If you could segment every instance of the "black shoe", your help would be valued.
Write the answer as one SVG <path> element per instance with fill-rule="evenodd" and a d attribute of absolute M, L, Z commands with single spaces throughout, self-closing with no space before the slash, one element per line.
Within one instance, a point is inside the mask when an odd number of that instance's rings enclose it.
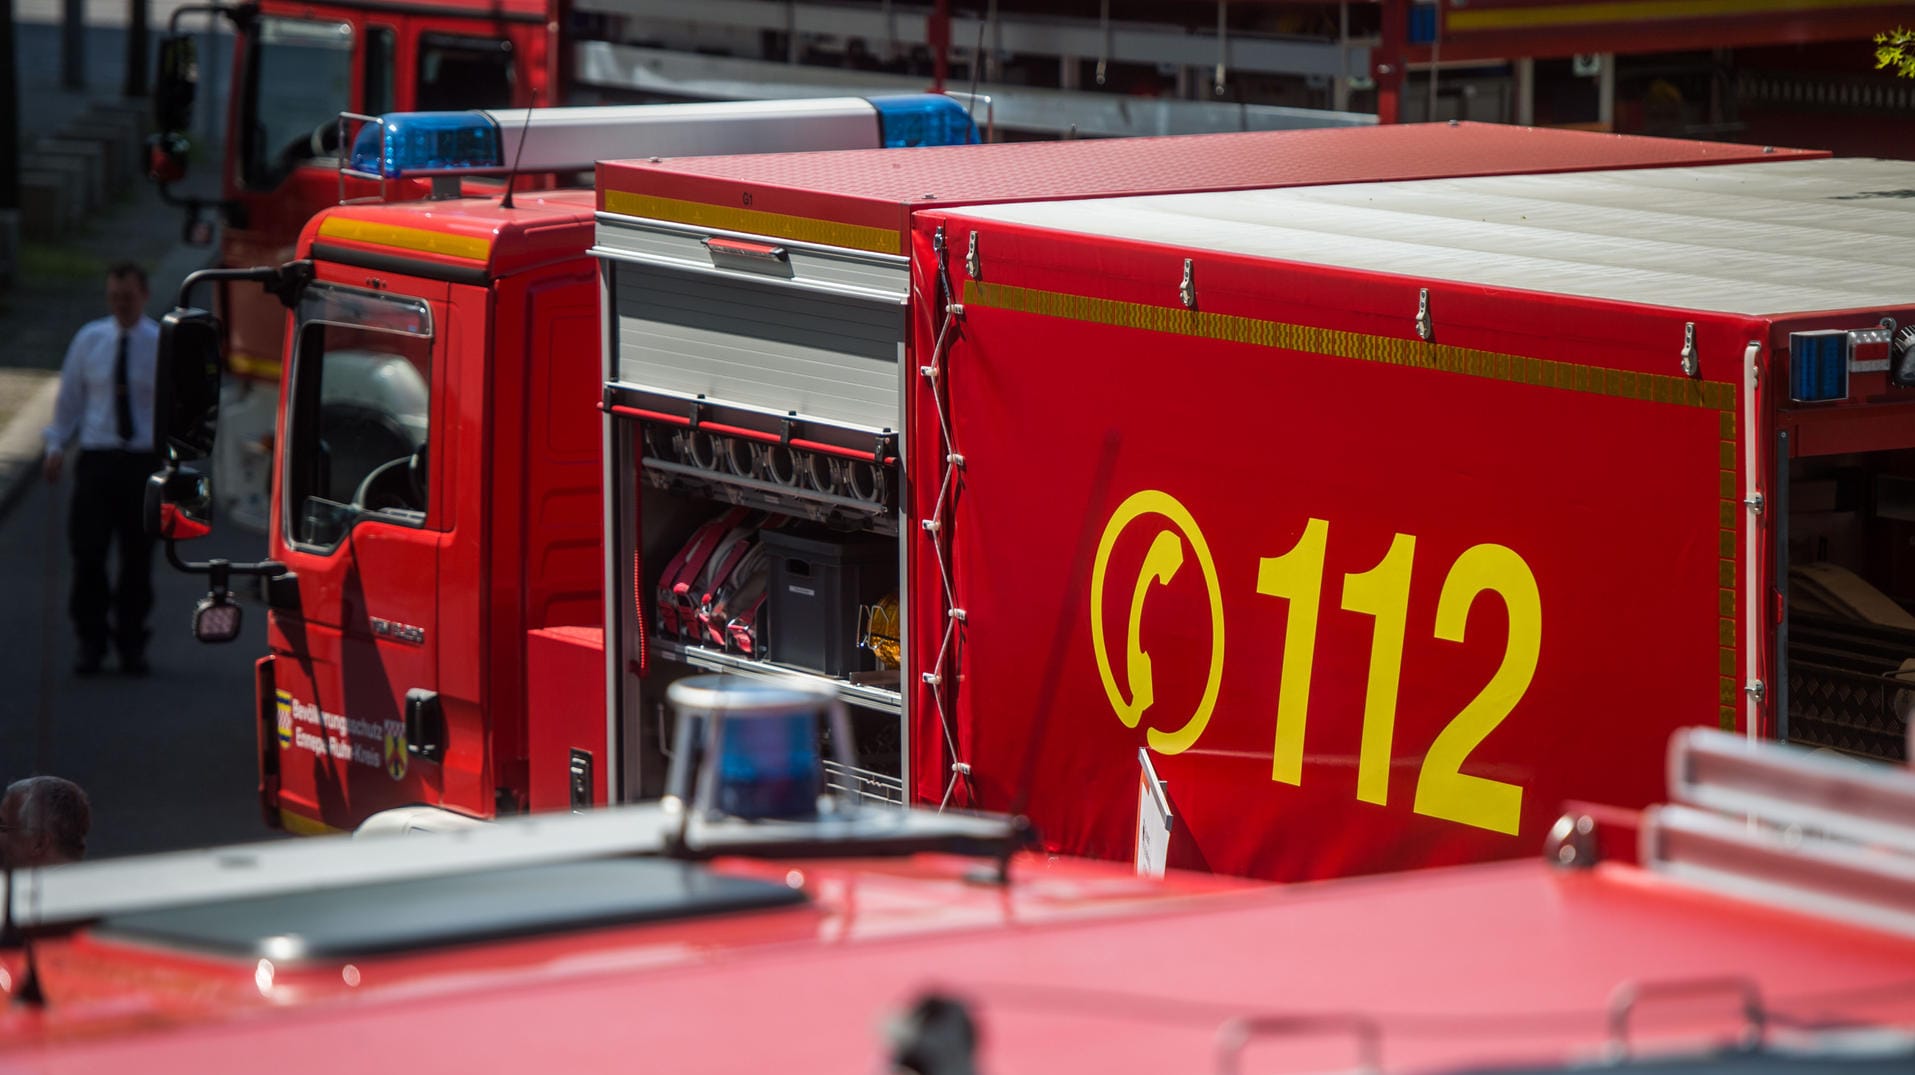
<path fill-rule="evenodd" d="M 122 674 L 131 677 L 144 677 L 150 674 L 152 668 L 142 654 L 132 654 L 130 655 L 121 655 L 120 668 Z"/>
<path fill-rule="evenodd" d="M 73 667 L 74 675 L 81 677 L 90 677 L 96 675 L 102 670 L 103 662 L 103 652 L 91 650 L 83 650 Z"/>

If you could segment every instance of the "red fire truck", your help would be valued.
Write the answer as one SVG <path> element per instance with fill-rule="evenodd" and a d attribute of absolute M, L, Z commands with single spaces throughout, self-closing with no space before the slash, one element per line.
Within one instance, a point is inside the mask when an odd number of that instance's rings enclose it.
<path fill-rule="evenodd" d="M 41 1072 L 227 1070 L 262 1062 L 291 1072 L 645 1062 L 668 1070 L 1163 1071 L 1209 1064 L 1218 1070 L 1888 1072 L 1915 1064 L 1914 778 L 1908 773 L 1695 728 L 1668 751 L 1671 802 L 1642 813 L 1580 806 L 1558 820 L 1546 858 L 1280 889 L 1173 871 L 1165 880 L 1138 879 L 1111 865 L 1017 854 L 1000 865 L 956 851 L 1003 852 L 1014 831 L 999 819 L 874 808 L 771 820 L 629 805 L 584 816 L 516 819 L 458 836 L 315 840 L 18 871 L 8 878 L 0 961 L 0 1069 Z M 700 769 L 733 805 L 774 785 L 715 740 Z M 694 682 L 678 692 L 712 709 L 714 686 Z M 789 776 L 790 759 L 754 749 L 744 754 Z M 722 743 L 750 741 L 731 716 Z"/>
<path fill-rule="evenodd" d="M 1661 776 L 1654 744 L 1697 722 L 1886 758 L 1901 758 L 1915 651 L 1906 490 L 1915 456 L 1915 339 L 1895 191 L 1908 165 L 1866 161 L 1768 161 L 1696 168 L 1516 175 L 965 208 L 962 184 L 898 183 L 853 167 L 821 178 L 822 157 L 601 165 L 600 253 L 609 261 L 615 602 L 607 610 L 617 667 L 652 672 L 613 678 L 611 743 L 639 745 L 621 795 L 657 786 L 656 685 L 689 668 L 762 668 L 726 639 L 685 638 L 651 596 L 706 519 L 732 520 L 734 504 L 820 519 L 844 531 L 801 546 L 771 530 L 770 661 L 833 676 L 872 729 L 867 781 L 906 788 L 912 801 L 1028 812 L 1053 851 L 1120 858 L 1134 852 L 1140 781 L 1159 792 L 1170 862 L 1286 881 L 1512 855 L 1533 844 L 1565 798 L 1647 803 Z M 802 636 L 881 604 L 890 589 L 904 606 L 900 669 L 833 663 Z M 827 300 L 837 336 L 804 331 Z M 743 308 L 754 316 L 720 324 L 703 311 Z M 897 574 L 865 568 L 879 543 Z M 1789 269 L 1765 252 L 1788 236 Z M 734 247 L 789 257 L 719 258 Z"/>
<path fill-rule="evenodd" d="M 571 192 L 521 196 L 513 209 L 487 198 L 340 207 L 317 218 L 302 243 L 316 281 L 295 309 L 271 555 L 289 574 L 270 586 L 272 651 L 259 671 L 261 787 L 268 818 L 296 829 L 352 827 L 386 808 L 425 804 L 468 817 L 657 797 L 664 778 L 665 744 L 657 703 L 668 681 L 697 667 L 759 671 L 763 661 L 638 630 L 632 575 L 649 601 L 659 574 L 720 497 L 743 491 L 783 511 L 908 534 L 919 509 L 898 499 L 897 489 L 936 485 L 898 469 L 909 324 L 935 312 L 905 287 L 907 236 L 913 214 L 933 205 L 1464 173 L 1658 165 L 1802 155 L 1731 146 L 1465 125 L 1048 144 L 754 158 L 730 174 L 717 158 L 606 167 L 600 192 L 602 265 L 589 260 L 591 201 Z M 820 362 L 842 352 L 836 333 L 857 325 L 863 380 L 841 400 L 824 365 L 819 389 L 774 411 L 738 393 L 685 391 L 662 365 L 632 367 L 670 318 L 629 331 L 634 299 L 674 310 L 687 337 L 759 327 L 773 340 L 799 339 Z M 905 736 L 920 745 L 941 726 L 936 706 L 892 683 L 844 681 L 866 772 L 842 775 L 905 798 Z M 812 484 L 751 476 L 752 452 L 728 450 L 752 435 L 804 466 Z M 894 535 L 884 564 L 863 576 L 896 589 L 907 551 Z M 601 401 L 615 413 L 611 456 L 584 413 Z M 723 475 L 698 447 L 716 437 L 739 467 Z M 670 476 L 643 494 L 644 547 L 634 547 L 636 484 Z M 618 642 L 609 663 L 598 631 L 609 594 Z M 620 356 L 609 374 L 598 368 L 604 330 Z M 611 295 L 616 319 L 601 330 L 599 287 Z M 912 630 L 911 667 L 931 668 Z M 608 530 L 600 489 L 613 488 Z M 662 458 L 677 437 L 687 458 Z M 768 371 L 791 357 L 766 350 Z M 598 534 L 617 536 L 605 557 Z"/>

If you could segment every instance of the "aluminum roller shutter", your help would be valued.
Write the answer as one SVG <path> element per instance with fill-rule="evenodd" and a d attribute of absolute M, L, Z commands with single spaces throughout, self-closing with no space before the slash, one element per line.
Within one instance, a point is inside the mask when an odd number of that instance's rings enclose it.
<path fill-rule="evenodd" d="M 618 261 L 613 271 L 617 320 L 617 376 L 620 383 L 782 413 L 793 411 L 804 418 L 874 430 L 901 428 L 899 377 L 905 327 L 903 299 L 889 299 L 633 261 Z"/>

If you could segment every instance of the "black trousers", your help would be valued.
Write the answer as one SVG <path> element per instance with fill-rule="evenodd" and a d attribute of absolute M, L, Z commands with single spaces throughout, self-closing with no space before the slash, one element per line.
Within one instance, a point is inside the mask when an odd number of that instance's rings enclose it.
<path fill-rule="evenodd" d="M 69 544 L 75 562 L 69 608 L 84 653 L 103 654 L 110 641 L 124 657 L 143 654 L 148 636 L 146 624 L 153 602 L 151 575 L 155 540 L 146 533 L 143 515 L 144 490 L 148 478 L 160 465 L 156 453 L 113 450 L 84 450 L 78 455 L 69 522 Z M 113 547 L 117 546 L 117 584 L 109 582 L 107 560 Z"/>

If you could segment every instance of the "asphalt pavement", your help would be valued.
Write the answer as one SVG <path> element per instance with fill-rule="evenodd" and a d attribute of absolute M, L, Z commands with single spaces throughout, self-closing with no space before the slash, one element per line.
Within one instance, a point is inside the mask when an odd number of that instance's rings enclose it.
<path fill-rule="evenodd" d="M 189 618 L 205 582 L 156 563 L 151 676 L 135 679 L 112 673 L 82 679 L 71 672 L 77 648 L 65 613 L 70 563 L 65 541 L 66 503 L 71 483 L 34 483 L 0 525 L 0 637 L 9 641 L 0 652 L 0 780 L 44 771 L 73 779 L 88 791 L 94 811 L 90 853 L 93 857 L 207 846 L 266 836 L 256 798 L 253 661 L 265 652 L 264 610 L 250 605 L 240 639 L 212 647 L 194 641 Z M 181 547 L 184 555 L 252 559 L 261 553 L 259 537 L 229 532 Z"/>
<path fill-rule="evenodd" d="M 88 790 L 94 810 L 90 857 L 216 845 L 265 837 L 256 797 L 253 661 L 265 652 L 263 609 L 251 604 L 241 638 L 224 646 L 203 646 L 191 638 L 190 613 L 205 587 L 203 579 L 175 572 L 156 556 L 151 677 L 137 679 L 111 674 L 82 679 L 72 675 L 75 641 L 65 612 L 70 573 L 64 531 L 71 478 L 51 487 L 38 478 L 39 431 L 50 414 L 55 379 L 68 339 L 84 321 L 104 314 L 104 266 L 125 257 L 142 262 L 153 275 L 151 313 L 167 310 L 183 274 L 208 262 L 212 251 L 180 244 L 181 216 L 141 183 L 74 235 L 23 250 L 24 275 L 0 302 L 0 784 L 38 771 L 72 778 Z M 58 86 L 58 27 L 23 9 L 15 26 L 24 141 L 31 142 L 101 100 L 118 99 L 122 68 L 124 31 L 97 27 L 88 31 L 87 91 L 72 93 Z M 229 528 L 180 549 L 185 556 L 257 559 L 264 539 Z"/>

